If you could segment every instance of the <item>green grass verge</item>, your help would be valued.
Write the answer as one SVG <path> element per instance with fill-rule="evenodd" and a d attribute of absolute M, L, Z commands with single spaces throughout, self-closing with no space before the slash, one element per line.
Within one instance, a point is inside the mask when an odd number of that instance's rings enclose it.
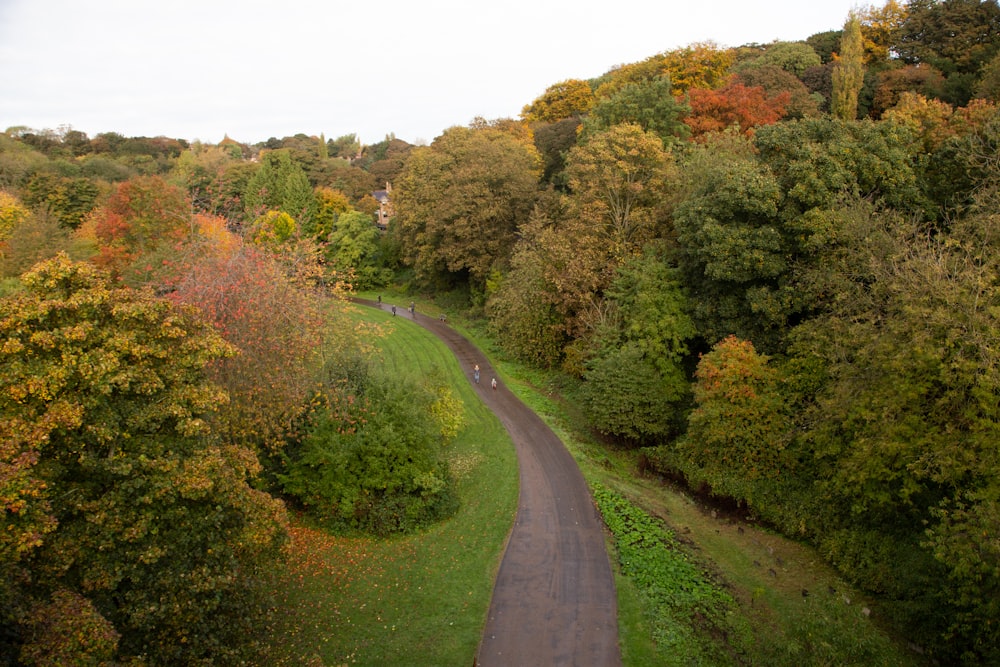
<path fill-rule="evenodd" d="M 461 504 L 456 516 L 417 534 L 389 539 L 331 536 L 300 518 L 294 521 L 292 549 L 287 568 L 277 583 L 282 601 L 274 616 L 272 634 L 276 642 L 269 660 L 276 665 L 470 665 L 478 647 L 492 592 L 493 582 L 516 510 L 518 483 L 516 454 L 504 428 L 479 400 L 451 351 L 434 336 L 405 318 L 358 306 L 355 318 L 380 324 L 386 335 L 375 342 L 387 367 L 401 372 L 444 373 L 464 405 L 466 425 L 447 451 Z"/>

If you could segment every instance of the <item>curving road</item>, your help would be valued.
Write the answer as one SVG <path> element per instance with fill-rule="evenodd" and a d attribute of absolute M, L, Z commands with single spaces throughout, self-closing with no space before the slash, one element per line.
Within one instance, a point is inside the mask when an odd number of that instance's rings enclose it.
<path fill-rule="evenodd" d="M 481 667 L 519 667 L 568 665 L 594 667 L 622 665 L 618 643 L 616 590 L 605 544 L 603 525 L 577 463 L 547 425 L 501 384 L 492 390 L 490 380 L 497 375 L 487 359 L 475 346 L 444 323 L 416 312 L 413 320 L 439 337 L 454 353 L 472 382 L 474 364 L 481 367 L 481 382 L 474 386 L 483 402 L 491 408 L 509 432 L 518 454 L 520 477 L 519 508 L 496 580 L 490 608 L 475 664 Z M 400 316 L 410 318 L 409 311 L 399 308 Z M 375 302 L 360 301 L 368 306 L 379 307 Z"/>

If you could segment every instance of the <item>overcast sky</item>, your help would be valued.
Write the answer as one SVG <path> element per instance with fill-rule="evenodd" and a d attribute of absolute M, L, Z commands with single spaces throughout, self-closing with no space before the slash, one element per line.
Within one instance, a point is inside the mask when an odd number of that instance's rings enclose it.
<path fill-rule="evenodd" d="M 334 138 L 355 133 L 366 145 L 380 141 L 389 133 L 412 143 L 428 143 L 450 126 L 469 124 L 474 118 L 514 118 L 549 86 L 564 80 L 595 78 L 615 66 L 695 43 L 711 41 L 722 47 L 805 38 L 817 32 L 840 29 L 852 8 L 881 2 L 778 0 L 498 0 L 375 0 L 371 2 L 332 0 L 0 0 L 0 131 L 15 125 L 47 130 L 68 126 L 92 136 L 104 132 L 218 142 L 226 135 L 248 144 L 300 133 Z"/>

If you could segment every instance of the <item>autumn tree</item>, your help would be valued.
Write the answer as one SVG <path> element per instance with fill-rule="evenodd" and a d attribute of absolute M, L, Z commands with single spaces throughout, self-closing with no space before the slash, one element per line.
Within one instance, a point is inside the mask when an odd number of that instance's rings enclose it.
<path fill-rule="evenodd" d="M 842 120 L 856 120 L 858 113 L 858 96 L 864 83 L 864 63 L 863 42 L 860 21 L 856 13 L 852 13 L 846 21 L 841 39 L 840 50 L 835 62 L 832 74 L 833 92 L 831 100 L 831 114 Z"/>
<path fill-rule="evenodd" d="M 526 122 L 540 122 L 551 123 L 570 118 L 579 117 L 587 113 L 593 105 L 595 100 L 594 94 L 588 82 L 574 79 L 570 79 L 548 87 L 543 95 L 524 107 L 520 115 Z"/>
<path fill-rule="evenodd" d="M 749 88 L 762 88 L 768 100 L 777 100 L 780 94 L 787 94 L 788 100 L 785 106 L 784 119 L 793 119 L 819 116 L 822 102 L 821 95 L 811 92 L 799 77 L 774 65 L 764 65 L 755 67 L 740 68 L 735 80 Z"/>
<path fill-rule="evenodd" d="M 274 257 L 253 246 L 241 246 L 234 253 L 204 257 L 192 266 L 171 295 L 173 300 L 195 306 L 239 352 L 237 356 L 214 362 L 209 369 L 210 377 L 229 392 L 230 400 L 218 409 L 219 433 L 228 441 L 261 453 L 278 451 L 297 427 L 297 421 L 307 408 L 310 392 L 315 389 L 317 374 L 325 352 L 323 330 L 328 321 L 324 319 L 323 302 L 314 298 L 291 282 Z M 348 326 L 342 333 L 346 339 L 350 330 Z"/>
<path fill-rule="evenodd" d="M 603 312 L 602 295 L 611 282 L 617 268 L 642 252 L 643 247 L 665 231 L 664 193 L 672 173 L 672 161 L 658 137 L 633 124 L 622 124 L 596 134 L 569 152 L 566 171 L 570 193 L 556 203 L 548 199 L 519 231 L 522 240 L 515 249 L 512 270 L 500 279 L 496 290 L 491 292 L 489 308 L 493 327 L 519 355 L 551 364 L 562 358 L 561 341 L 584 336 L 596 326 Z M 517 342 L 503 332 L 507 327 L 524 335 Z M 571 363 L 571 372 L 582 373 L 580 358 Z"/>
<path fill-rule="evenodd" d="M 328 187 L 322 186 L 315 189 L 315 194 L 317 205 L 316 213 L 313 218 L 311 226 L 311 233 L 318 240 L 325 240 L 333 229 L 337 219 L 340 215 L 349 212 L 352 208 L 350 201 L 346 194 Z"/>
<path fill-rule="evenodd" d="M 29 215 L 29 210 L 14 196 L 4 191 L 0 191 L 0 254 L 5 242 L 9 239 L 15 228 L 27 219 Z"/>
<path fill-rule="evenodd" d="M 880 116 L 897 105 L 905 93 L 918 94 L 927 98 L 940 98 L 943 91 L 944 77 L 934 68 L 925 64 L 919 64 L 890 69 L 879 73 L 877 77 L 877 85 L 873 99 L 872 110 L 873 115 Z"/>
<path fill-rule="evenodd" d="M 869 65 L 887 61 L 891 58 L 891 53 L 895 46 L 897 37 L 906 20 L 907 12 L 906 5 L 895 0 L 888 0 L 880 7 L 873 5 L 859 10 L 858 17 L 861 23 L 861 29 L 864 41 L 865 62 Z"/>
<path fill-rule="evenodd" d="M 785 451 L 789 438 L 790 424 L 780 386 L 782 379 L 767 357 L 757 352 L 751 342 L 729 336 L 714 345 L 711 351 L 700 358 L 693 388 L 695 405 L 688 418 L 688 431 L 673 448 L 677 463 L 695 486 L 706 482 L 714 493 L 758 505 L 758 481 L 776 478 L 788 469 Z"/>
<path fill-rule="evenodd" d="M 723 49 L 711 42 L 692 44 L 684 47 L 658 54 L 638 63 L 621 66 L 603 77 L 595 93 L 599 99 L 609 96 L 629 83 L 640 83 L 644 81 L 651 81 L 662 76 L 667 76 L 672 83 L 674 95 L 682 95 L 692 88 L 716 88 L 725 81 L 733 61 L 733 53 L 728 49 Z"/>
<path fill-rule="evenodd" d="M 774 123 L 784 116 L 786 107 L 791 98 L 791 93 L 782 91 L 770 98 L 762 87 L 748 87 L 736 80 L 732 80 L 725 86 L 718 89 L 693 89 L 688 92 L 688 102 L 692 113 L 683 119 L 695 138 L 709 132 L 717 132 L 733 127 L 744 134 L 751 135 L 756 127 Z"/>
<path fill-rule="evenodd" d="M 517 226 L 527 219 L 536 196 L 541 167 L 535 148 L 496 128 L 476 129 L 455 127 L 448 130 L 427 147 L 419 147 L 412 152 L 405 170 L 393 189 L 396 214 L 391 231 L 400 240 L 405 263 L 413 266 L 422 282 L 466 280 L 480 291 L 495 262 L 506 260 L 513 245 Z"/>
<path fill-rule="evenodd" d="M 601 239 L 614 266 L 639 253 L 644 244 L 659 234 L 663 220 L 662 194 L 673 165 L 671 157 L 658 136 L 633 122 L 614 126 L 589 138 L 587 142 L 572 149 L 568 157 L 566 170 L 570 189 L 571 213 Z"/>
<path fill-rule="evenodd" d="M 282 505 L 248 485 L 259 469 L 252 452 L 220 443 L 210 427 L 214 410 L 226 401 L 226 394 L 206 378 L 205 366 L 234 352 L 213 330 L 190 311 L 130 288 L 116 287 L 100 271 L 60 256 L 23 275 L 24 291 L 0 301 L 0 443 L 0 494 L 5 512 L 0 552 L 5 590 L 4 623 L 23 632 L 22 659 L 38 661 L 60 654 L 75 665 L 113 654 L 121 662 L 140 657 L 161 664 L 189 664 L 204 661 L 233 662 L 252 657 L 254 628 L 263 611 L 259 578 L 277 555 L 284 534 Z"/>
<path fill-rule="evenodd" d="M 164 255 L 171 255 L 192 234 L 192 212 L 190 203 L 184 191 L 158 176 L 141 176 L 118 184 L 105 205 L 95 210 L 82 233 L 94 236 L 98 246 L 98 255 L 93 259 L 95 263 L 124 275 L 134 285 L 163 277 L 164 270 L 170 271 L 169 262 L 164 263 Z"/>

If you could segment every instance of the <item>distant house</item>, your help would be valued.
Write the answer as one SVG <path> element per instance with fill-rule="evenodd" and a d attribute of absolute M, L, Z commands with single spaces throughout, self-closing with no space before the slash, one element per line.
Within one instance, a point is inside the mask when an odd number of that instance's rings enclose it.
<path fill-rule="evenodd" d="M 385 190 L 377 190 L 372 192 L 372 196 L 376 199 L 379 204 L 379 208 L 376 214 L 376 225 L 380 230 L 387 230 L 389 220 L 393 214 L 393 210 L 390 197 L 391 193 L 391 184 L 387 182 Z"/>

